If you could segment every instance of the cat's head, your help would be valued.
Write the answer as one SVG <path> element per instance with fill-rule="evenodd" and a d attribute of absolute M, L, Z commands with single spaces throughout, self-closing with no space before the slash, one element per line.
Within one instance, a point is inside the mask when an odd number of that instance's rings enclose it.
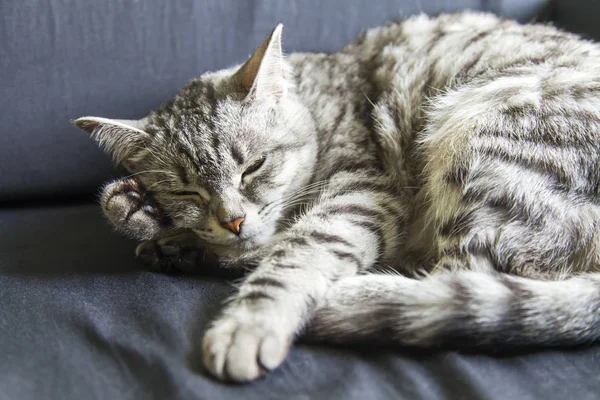
<path fill-rule="evenodd" d="M 284 58 L 281 47 L 282 25 L 278 25 L 248 60 L 240 67 L 205 74 L 192 81 L 171 100 L 142 120 L 135 121 L 85 117 L 74 120 L 75 125 L 89 133 L 120 164 L 126 167 L 152 195 L 163 211 L 171 217 L 175 228 L 190 228 L 202 239 L 211 244 L 249 248 L 265 244 L 275 231 L 287 198 L 307 183 L 313 171 L 316 157 L 316 133 L 311 115 L 296 95 L 291 68 Z"/>

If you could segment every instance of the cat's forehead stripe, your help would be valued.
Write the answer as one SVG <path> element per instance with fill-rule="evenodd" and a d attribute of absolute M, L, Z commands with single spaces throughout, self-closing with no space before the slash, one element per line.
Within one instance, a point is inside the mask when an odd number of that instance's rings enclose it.
<path fill-rule="evenodd" d="M 182 165 L 177 165 L 176 168 L 177 173 L 179 178 L 180 179 L 182 184 L 187 186 L 188 184 L 189 186 L 190 182 L 187 175 L 185 167 L 181 166 Z"/>
<path fill-rule="evenodd" d="M 240 149 L 236 144 L 232 144 L 230 148 L 231 155 L 236 162 L 240 165 L 244 163 L 245 158 L 244 155 Z"/>

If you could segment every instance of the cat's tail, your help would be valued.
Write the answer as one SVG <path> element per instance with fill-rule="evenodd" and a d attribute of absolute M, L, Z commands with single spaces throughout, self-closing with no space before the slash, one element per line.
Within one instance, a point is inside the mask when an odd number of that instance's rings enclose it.
<path fill-rule="evenodd" d="M 484 348 L 573 345 L 591 342 L 600 339 L 600 274 L 587 274 L 560 281 L 542 281 L 522 278 L 504 274 L 464 271 L 432 275 L 418 280 L 400 276 L 380 275 L 357 276 L 340 280 L 331 290 L 326 302 L 317 311 L 306 331 L 307 339 L 336 343 L 396 344 L 421 347 Z"/>

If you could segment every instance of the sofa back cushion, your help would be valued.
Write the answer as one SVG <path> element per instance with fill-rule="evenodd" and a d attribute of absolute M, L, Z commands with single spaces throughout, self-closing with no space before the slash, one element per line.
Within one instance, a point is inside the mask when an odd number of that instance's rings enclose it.
<path fill-rule="evenodd" d="M 0 148 L 0 201 L 17 200 L 28 198 L 70 197 L 95 193 L 102 182 L 119 173 L 90 139 L 71 125 L 69 121 L 80 116 L 90 115 L 126 119 L 140 118 L 174 94 L 186 81 L 206 71 L 226 67 L 243 61 L 277 22 L 284 22 L 284 45 L 286 51 L 332 51 L 340 48 L 365 29 L 420 12 L 435 13 L 468 9 L 487 10 L 527 20 L 544 4 L 544 0 L 420 0 L 330 0 L 251 1 L 219 0 L 138 1 L 110 0 L 85 1 L 65 0 L 42 1 L 21 0 L 0 2 Z"/>

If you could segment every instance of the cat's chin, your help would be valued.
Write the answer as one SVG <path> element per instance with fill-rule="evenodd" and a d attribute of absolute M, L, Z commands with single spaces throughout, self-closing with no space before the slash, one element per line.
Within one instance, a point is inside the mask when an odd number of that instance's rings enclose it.
<path fill-rule="evenodd" d="M 265 225 L 257 229 L 247 236 L 243 234 L 240 238 L 239 242 L 245 249 L 252 250 L 256 248 L 261 247 L 269 243 L 269 242 L 275 233 L 275 226 Z"/>
<path fill-rule="evenodd" d="M 197 236 L 204 242 L 210 245 L 220 246 L 224 247 L 235 248 L 241 250 L 248 251 L 253 250 L 262 246 L 268 243 L 272 235 L 265 232 L 258 233 L 251 236 L 236 237 L 225 241 L 221 241 L 213 240 L 206 238 L 198 231 L 194 229 L 191 229 L 194 233 Z"/>
<path fill-rule="evenodd" d="M 239 240 L 239 245 L 243 248 L 247 250 L 252 250 L 263 246 L 268 243 L 271 236 L 272 235 L 268 235 L 261 234 L 250 237 L 244 240 Z"/>

